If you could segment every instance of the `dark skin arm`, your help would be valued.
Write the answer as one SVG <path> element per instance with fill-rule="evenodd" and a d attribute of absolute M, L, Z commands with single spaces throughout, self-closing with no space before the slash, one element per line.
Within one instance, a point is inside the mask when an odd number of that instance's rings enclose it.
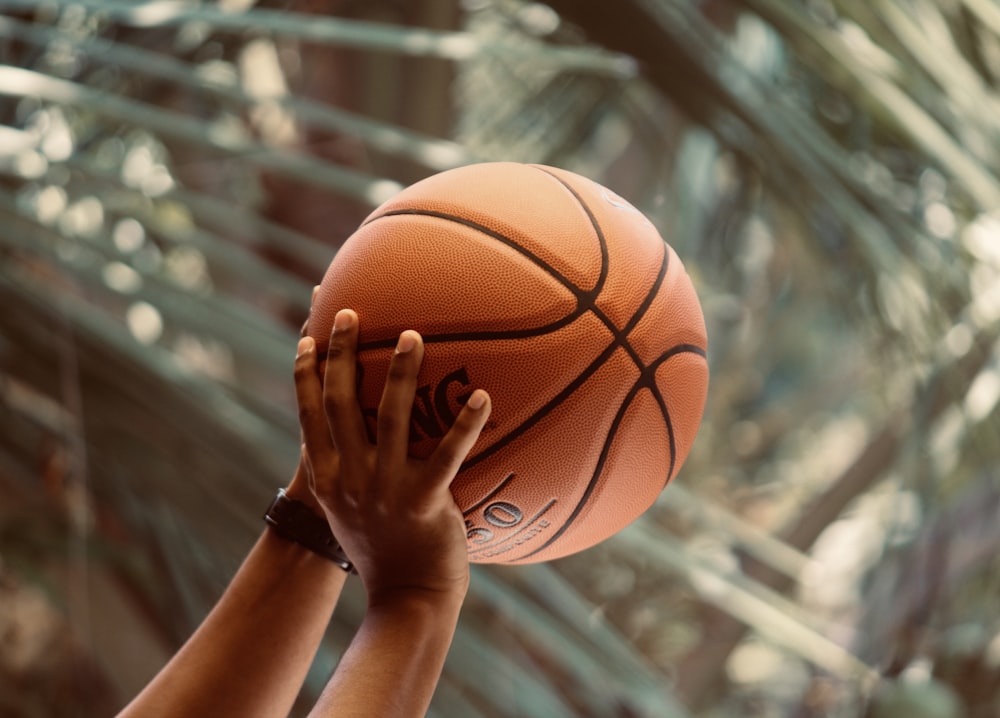
<path fill-rule="evenodd" d="M 285 716 L 290 711 L 315 654 L 348 574 L 327 560 L 265 529 L 216 606 L 186 643 L 143 691 L 119 714 L 120 718 L 185 717 L 198 715 L 235 718 Z M 302 463 L 286 492 L 298 500 L 313 501 Z"/>
<path fill-rule="evenodd" d="M 473 393 L 434 453 L 424 461 L 407 457 L 409 419 L 424 348 L 419 333 L 403 332 L 392 359 L 377 419 L 378 444 L 369 444 L 355 394 L 355 355 L 359 322 L 353 312 L 344 309 L 336 316 L 324 377 L 319 379 L 314 341 L 304 338 L 296 367 L 297 395 L 313 489 L 335 533 L 356 566 L 368 594 L 368 609 L 360 628 L 311 714 L 317 718 L 415 718 L 426 713 L 443 665 L 470 582 L 464 519 L 450 492 L 451 483 L 489 416 L 490 399 L 482 389 Z"/>
<path fill-rule="evenodd" d="M 267 527 L 260 536 L 215 607 L 181 649 L 155 677 L 121 712 L 118 718 L 209 715 L 221 717 L 287 716 L 304 680 L 348 575 L 339 567 L 295 543 L 284 540 Z M 286 491 L 289 497 L 307 504 L 320 516 L 323 512 L 311 489 L 304 448 L 299 465 Z"/>

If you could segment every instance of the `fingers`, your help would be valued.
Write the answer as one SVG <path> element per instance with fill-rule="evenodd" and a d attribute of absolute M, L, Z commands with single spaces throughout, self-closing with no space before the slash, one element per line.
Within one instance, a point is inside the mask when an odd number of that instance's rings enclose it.
<path fill-rule="evenodd" d="M 313 476 L 313 470 L 308 455 L 308 449 L 304 439 L 304 431 L 302 435 L 303 440 L 300 447 L 300 454 L 299 463 L 296 469 L 295 479 L 301 476 L 311 491 L 315 494 L 315 484 Z"/>
<path fill-rule="evenodd" d="M 318 285 L 313 287 L 312 292 L 310 303 L 310 314 L 311 316 L 312 306 L 313 306 L 320 287 Z M 305 337 L 308 333 L 309 318 L 308 315 L 300 330 L 300 337 Z"/>
<path fill-rule="evenodd" d="M 316 342 L 310 337 L 302 338 L 296 362 L 296 390 L 307 460 L 311 466 L 322 470 L 312 472 L 317 492 L 322 496 L 334 474 L 340 475 L 341 490 L 353 494 L 366 487 L 377 492 L 388 489 L 393 480 L 405 474 L 408 460 L 410 419 L 417 387 L 417 377 L 424 354 L 423 340 L 417 332 L 408 329 L 401 334 L 391 360 L 377 416 L 377 438 L 374 449 L 374 462 L 370 463 L 369 440 L 357 396 L 356 379 L 356 351 L 358 339 L 358 318 L 352 310 L 345 309 L 337 312 L 328 346 L 325 370 L 321 379 L 317 371 Z M 427 462 L 435 483 L 447 487 L 457 474 L 490 415 L 491 401 L 486 391 L 477 390 L 472 393 L 453 424 Z M 340 467 L 336 472 L 324 471 L 329 466 Z"/>
<path fill-rule="evenodd" d="M 380 482 L 401 474 L 407 457 L 410 419 L 417 385 L 417 377 L 424 350 L 422 339 L 416 331 L 408 330 L 401 333 L 391 360 L 377 415 L 377 433 L 376 452 L 379 474 L 376 478 Z"/>
<path fill-rule="evenodd" d="M 434 476 L 440 479 L 447 487 L 457 474 L 480 434 L 491 412 L 491 401 L 489 395 L 483 389 L 477 389 L 472 393 L 456 419 L 454 424 L 439 444 L 428 460 L 432 467 Z"/>
<path fill-rule="evenodd" d="M 330 339 L 323 383 L 324 406 L 335 446 L 344 447 L 343 458 L 345 462 L 351 461 L 351 457 L 363 455 L 362 448 L 368 445 L 363 419 L 357 398 L 356 383 L 356 349 L 358 333 L 357 315 L 351 310 L 343 309 L 336 314 Z"/>
<path fill-rule="evenodd" d="M 305 449 L 303 459 L 313 466 L 324 466 L 331 465 L 335 458 L 335 450 L 323 405 L 323 392 L 316 366 L 317 358 L 315 341 L 310 337 L 305 337 L 299 340 L 294 369 L 294 377 L 299 419 Z M 318 478 L 314 472 L 310 472 L 314 481 L 321 482 L 322 476 Z"/>

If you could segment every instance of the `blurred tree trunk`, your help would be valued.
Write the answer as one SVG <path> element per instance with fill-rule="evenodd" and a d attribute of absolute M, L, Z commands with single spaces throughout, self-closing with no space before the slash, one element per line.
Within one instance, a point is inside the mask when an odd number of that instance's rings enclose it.
<path fill-rule="evenodd" d="M 452 110 L 451 91 L 454 69 L 450 61 L 316 44 L 301 39 L 296 47 L 297 67 L 291 72 L 294 95 L 436 137 L 446 137 L 451 129 Z M 372 208 L 312 186 L 265 172 L 261 178 L 267 196 L 264 217 L 338 248 Z M 273 0 L 262 5 L 284 10 L 435 30 L 456 30 L 462 20 L 457 0 L 427 0 L 393 3 L 367 3 L 344 0 L 306 0 L 290 3 Z M 363 146 L 356 138 L 309 126 L 300 129 L 295 149 L 330 162 L 408 184 L 424 177 L 428 171 L 408 161 L 380 154 Z M 318 281 L 325 267 L 292 267 Z"/>

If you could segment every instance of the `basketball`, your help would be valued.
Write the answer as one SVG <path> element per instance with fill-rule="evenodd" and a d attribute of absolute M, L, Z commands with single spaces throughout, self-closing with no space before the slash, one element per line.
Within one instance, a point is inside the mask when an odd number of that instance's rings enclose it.
<path fill-rule="evenodd" d="M 445 171 L 414 184 L 377 208 L 343 245 L 328 268 L 315 298 L 308 328 L 323 358 L 336 311 L 349 307 L 359 314 L 359 400 L 371 433 L 392 352 L 401 330 L 414 329 L 423 335 L 425 350 L 410 425 L 410 454 L 421 458 L 430 454 L 473 389 L 483 388 L 492 396 L 492 415 L 451 487 L 465 518 L 471 562 L 516 564 L 551 560 L 588 548 L 615 534 L 647 510 L 677 473 L 688 454 L 701 421 L 708 385 L 706 328 L 696 293 L 680 259 L 643 214 L 613 192 L 582 176 L 552 167 L 511 163 L 486 163 Z"/>

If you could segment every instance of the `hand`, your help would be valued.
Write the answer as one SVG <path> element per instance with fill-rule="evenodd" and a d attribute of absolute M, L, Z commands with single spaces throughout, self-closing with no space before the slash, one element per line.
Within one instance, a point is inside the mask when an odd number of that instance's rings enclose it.
<path fill-rule="evenodd" d="M 292 479 L 286 487 L 286 493 L 290 498 L 305 504 L 317 515 L 323 515 L 324 512 L 311 486 L 310 472 L 306 460 L 306 451 L 304 442 L 301 447 L 300 458 Z M 300 330 L 300 337 L 306 337 L 308 332 L 309 318 L 307 317 Z M 313 286 L 310 305 L 310 315 L 313 304 L 320 288 L 319 286 Z"/>
<path fill-rule="evenodd" d="M 337 538 L 355 566 L 368 592 L 370 606 L 402 593 L 423 592 L 463 598 L 470 582 L 464 519 L 450 492 L 450 485 L 490 414 L 490 399 L 484 390 L 473 391 L 450 430 L 426 461 L 407 457 L 410 418 L 424 346 L 419 334 L 409 330 L 402 333 L 391 361 L 378 413 L 376 445 L 369 443 L 357 398 L 355 381 L 358 322 L 354 311 L 342 310 L 335 318 L 325 370 L 321 380 L 314 339 L 302 338 L 295 364 L 295 383 L 305 448 L 304 455 L 311 486 Z"/>

